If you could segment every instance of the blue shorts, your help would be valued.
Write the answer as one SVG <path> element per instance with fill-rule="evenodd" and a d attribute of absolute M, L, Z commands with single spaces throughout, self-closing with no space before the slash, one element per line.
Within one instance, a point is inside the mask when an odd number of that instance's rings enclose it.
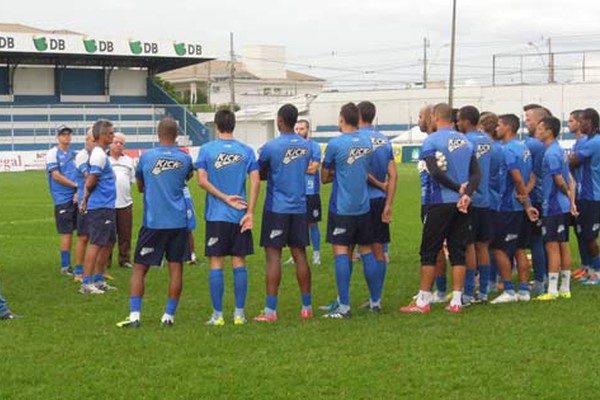
<path fill-rule="evenodd" d="M 374 232 L 372 224 L 372 218 L 370 212 L 359 215 L 339 215 L 329 211 L 328 220 L 326 241 L 331 244 L 351 247 L 352 245 L 369 246 L 374 243 Z"/>
<path fill-rule="evenodd" d="M 241 228 L 238 223 L 234 223 L 219 221 L 207 221 L 205 230 L 206 234 L 205 241 L 205 256 L 210 257 L 220 257 L 229 256 L 244 257 L 254 253 L 253 240 L 251 231 L 241 232 Z"/>
<path fill-rule="evenodd" d="M 312 195 L 306 195 L 307 211 L 307 219 L 309 224 L 314 224 L 320 222 L 322 218 L 322 212 L 321 199 L 319 194 L 314 194 Z"/>
<path fill-rule="evenodd" d="M 306 213 L 296 214 L 282 214 L 264 210 L 262 220 L 260 247 L 280 248 L 289 247 L 303 248 L 307 246 L 309 242 L 309 235 L 307 218 Z"/>
<path fill-rule="evenodd" d="M 77 228 L 78 236 L 89 236 L 90 232 L 89 223 L 89 217 L 87 213 L 84 213 L 78 212 L 77 223 Z"/>
<path fill-rule="evenodd" d="M 98 209 L 88 210 L 87 215 L 89 230 L 89 243 L 95 245 L 102 246 L 106 246 L 114 244 L 116 240 L 116 210 L 109 208 L 100 208 Z"/>
<path fill-rule="evenodd" d="M 588 241 L 594 240 L 598 238 L 600 227 L 600 202 L 596 201 L 582 200 L 578 200 L 578 206 L 579 216 L 577 217 L 576 228 L 577 234 L 581 240 Z"/>
<path fill-rule="evenodd" d="M 570 213 L 563 213 L 565 214 L 560 214 L 548 216 L 542 218 L 542 234 L 545 242 L 569 242 L 569 227 Z"/>
<path fill-rule="evenodd" d="M 472 242 L 481 243 L 490 242 L 493 238 L 493 217 L 494 211 L 488 208 L 483 208 L 473 207 L 469 210 L 469 215 L 471 224 Z"/>
<path fill-rule="evenodd" d="M 164 256 L 168 262 L 181 263 L 190 260 L 190 255 L 189 232 L 187 228 L 169 229 L 155 229 L 147 228 L 142 226 L 139 231 L 134 260 L 135 264 L 141 264 L 146 266 L 155 265 L 161 265 Z"/>
<path fill-rule="evenodd" d="M 78 209 L 77 204 L 70 201 L 70 202 L 58 205 L 55 205 L 54 211 L 56 227 L 59 234 L 72 234 L 77 228 L 77 223 Z"/>
<path fill-rule="evenodd" d="M 373 231 L 373 239 L 374 243 L 381 244 L 390 243 L 390 224 L 382 222 L 382 216 L 385 206 L 386 199 L 381 197 L 379 198 L 374 198 L 370 200 L 371 227 Z"/>
<path fill-rule="evenodd" d="M 490 244 L 491 248 L 504 251 L 510 259 L 513 257 L 517 248 L 518 241 L 524 220 L 524 211 L 502 212 L 496 212 L 493 220 L 494 238 Z"/>

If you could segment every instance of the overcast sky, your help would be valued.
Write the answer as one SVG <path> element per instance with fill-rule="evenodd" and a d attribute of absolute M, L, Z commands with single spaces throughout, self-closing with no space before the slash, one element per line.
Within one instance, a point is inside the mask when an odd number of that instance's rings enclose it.
<path fill-rule="evenodd" d="M 234 32 L 237 53 L 247 44 L 274 44 L 286 46 L 289 68 L 331 79 L 340 87 L 355 85 L 379 86 L 420 80 L 424 36 L 430 40 L 429 58 L 432 62 L 429 69 L 430 79 L 446 79 L 448 67 L 452 0 L 302 0 L 253 1 L 145 0 L 89 0 L 83 1 L 63 0 L 41 1 L 21 0 L 10 2 L 10 7 L 3 7 L 0 22 L 25 24 L 47 29 L 68 29 L 88 34 L 157 39 L 173 39 L 203 42 L 207 53 L 222 58 L 227 56 L 230 31 Z M 584 0 L 458 0 L 457 61 L 457 79 L 491 80 L 492 53 L 534 53 L 547 50 L 541 38 L 553 37 L 554 50 L 600 49 L 600 32 L 598 28 L 600 2 Z M 537 79 L 544 77 L 547 60 L 546 55 L 526 58 L 525 73 Z M 519 63 L 518 59 L 499 59 L 499 70 L 505 72 L 505 79 L 520 79 L 514 75 Z M 578 56 L 557 60 L 557 65 L 574 65 Z"/>

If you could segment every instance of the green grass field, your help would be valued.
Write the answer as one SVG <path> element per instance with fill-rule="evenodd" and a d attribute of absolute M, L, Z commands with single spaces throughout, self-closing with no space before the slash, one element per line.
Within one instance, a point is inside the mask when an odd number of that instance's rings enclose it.
<path fill-rule="evenodd" d="M 24 320 L 0 323 L 0 399 L 143 398 L 151 399 L 248 398 L 315 398 L 580 399 L 597 398 L 599 392 L 597 339 L 600 290 L 575 284 L 571 301 L 472 307 L 459 315 L 450 315 L 437 305 L 429 315 L 401 315 L 398 310 L 417 291 L 420 232 L 418 175 L 413 165 L 399 167 L 399 188 L 394 214 L 391 262 L 385 287 L 383 313 L 377 316 L 356 310 L 354 318 L 347 321 L 315 319 L 304 323 L 299 317 L 300 299 L 293 268 L 286 265 L 280 293 L 279 322 L 268 326 L 251 323 L 242 327 L 232 325 L 233 297 L 231 268 L 226 271 L 225 309 L 229 324 L 224 327 L 207 327 L 203 324 L 211 312 L 206 265 L 186 267 L 185 286 L 173 329 L 159 326 L 166 298 L 167 270 L 153 269 L 148 276 L 140 330 L 119 330 L 114 324 L 128 315 L 128 271 L 112 267 L 118 291 L 96 297 L 77 294 L 78 286 L 59 273 L 58 239 L 54 229 L 52 206 L 43 172 L 0 174 L 0 285 L 14 312 L 26 315 Z M 313 268 L 313 304 L 322 305 L 336 296 L 331 250 L 327 245 L 323 250 L 323 265 Z M 262 309 L 264 300 L 264 256 L 257 246 L 258 254 L 248 259 L 249 275 L 248 317 L 254 316 Z M 368 297 L 360 265 L 355 268 L 351 297 L 354 306 Z M 192 190 L 198 211 L 203 207 L 203 196 L 194 183 Z M 139 226 L 142 200 L 136 196 L 136 231 Z M 196 231 L 197 242 L 202 243 L 203 228 Z M 328 200 L 328 187 L 322 197 Z"/>

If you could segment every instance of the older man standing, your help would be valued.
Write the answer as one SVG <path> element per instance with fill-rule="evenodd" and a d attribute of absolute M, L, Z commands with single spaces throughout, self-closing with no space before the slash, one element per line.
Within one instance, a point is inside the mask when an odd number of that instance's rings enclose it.
<path fill-rule="evenodd" d="M 133 201 L 131 195 L 131 186 L 135 181 L 135 169 L 133 159 L 124 153 L 125 145 L 125 135 L 121 133 L 116 133 L 113 142 L 110 147 L 110 161 L 116 177 L 116 215 L 118 250 L 118 260 L 119 266 L 126 268 L 132 268 L 131 259 L 131 243 L 133 212 L 132 214 Z"/>

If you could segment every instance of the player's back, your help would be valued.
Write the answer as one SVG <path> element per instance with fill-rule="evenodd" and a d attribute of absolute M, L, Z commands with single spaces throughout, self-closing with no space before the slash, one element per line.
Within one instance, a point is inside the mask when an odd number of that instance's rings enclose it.
<path fill-rule="evenodd" d="M 518 200 L 516 196 L 516 185 L 510 173 L 513 170 L 518 170 L 522 177 L 525 185 L 527 185 L 532 171 L 532 163 L 530 151 L 524 144 L 515 138 L 511 140 L 503 145 L 504 161 L 503 170 L 504 188 L 501 200 L 500 211 L 521 211 L 524 209 L 522 204 Z"/>
<path fill-rule="evenodd" d="M 373 152 L 369 157 L 369 173 L 373 175 L 379 182 L 386 182 L 389 162 L 394 160 L 393 151 L 389 139 L 382 133 L 371 128 L 360 128 L 359 132 L 366 135 L 370 138 L 373 150 Z M 380 189 L 368 184 L 369 195 L 371 199 L 385 197 L 386 193 Z"/>
<path fill-rule="evenodd" d="M 587 156 L 583 164 L 582 175 L 582 181 L 581 198 L 585 200 L 600 201 L 600 134 L 595 134 L 591 139 L 590 137 L 578 152 L 583 152 Z"/>
<path fill-rule="evenodd" d="M 478 188 L 472 199 L 472 206 L 480 208 L 490 208 L 490 192 L 489 188 L 490 176 L 490 168 L 492 156 L 492 142 L 487 134 L 479 131 L 472 131 L 465 135 L 474 147 L 475 154 L 479 165 L 481 178 Z"/>
<path fill-rule="evenodd" d="M 503 168 L 503 151 L 501 142 L 492 141 L 489 177 L 489 189 L 490 209 L 495 210 L 499 209 L 501 202 L 501 197 L 503 192 L 504 182 L 502 178 L 504 173 Z"/>
<path fill-rule="evenodd" d="M 531 155 L 532 161 L 532 169 L 536 177 L 536 184 L 534 189 L 530 196 L 531 200 L 534 204 L 540 204 L 542 201 L 542 166 L 543 158 L 546 148 L 544 144 L 539 140 L 535 138 L 529 136 L 526 137 L 524 142 L 526 146 L 529 150 Z"/>
<path fill-rule="evenodd" d="M 570 201 L 567 195 L 557 188 L 554 179 L 556 175 L 561 174 L 567 186 L 569 183 L 569 171 L 568 164 L 565 157 L 565 153 L 556 140 L 545 151 L 542 164 L 542 180 L 543 194 L 542 211 L 544 216 L 562 214 L 568 213 L 570 209 Z"/>
<path fill-rule="evenodd" d="M 89 196 L 87 207 L 90 210 L 104 208 L 115 208 L 116 196 L 116 180 L 115 175 L 105 150 L 101 147 L 95 146 L 90 153 L 89 164 L 89 173 L 97 176 L 98 178 L 96 186 Z"/>

